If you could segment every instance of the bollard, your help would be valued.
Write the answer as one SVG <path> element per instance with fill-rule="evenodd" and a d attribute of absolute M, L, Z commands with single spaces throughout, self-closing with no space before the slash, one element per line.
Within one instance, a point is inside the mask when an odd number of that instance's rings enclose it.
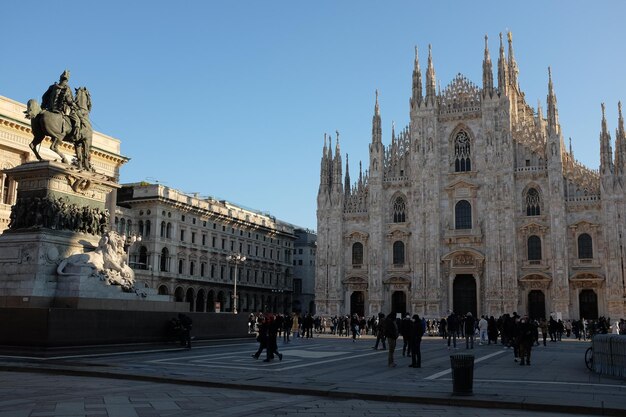
<path fill-rule="evenodd" d="M 473 394 L 473 379 L 474 355 L 456 354 L 454 355 L 450 355 L 452 374 L 453 384 L 453 395 L 464 395 L 468 396 Z"/>

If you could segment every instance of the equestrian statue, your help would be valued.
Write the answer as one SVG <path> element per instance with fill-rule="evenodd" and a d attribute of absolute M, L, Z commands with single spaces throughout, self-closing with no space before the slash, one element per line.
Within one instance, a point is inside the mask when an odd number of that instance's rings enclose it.
<path fill-rule="evenodd" d="M 31 126 L 34 137 L 29 146 L 39 161 L 43 160 L 37 149 L 47 135 L 53 140 L 50 149 L 61 157 L 61 162 L 68 163 L 65 157 L 57 148 L 63 140 L 74 145 L 77 166 L 79 170 L 93 171 L 90 161 L 90 155 L 93 133 L 89 116 L 91 109 L 91 99 L 89 91 L 84 87 L 77 88 L 75 98 L 68 83 L 71 73 L 66 69 L 60 77 L 60 81 L 51 85 L 42 97 L 41 108 L 35 99 L 30 99 L 27 104 L 26 117 L 31 120 Z"/>

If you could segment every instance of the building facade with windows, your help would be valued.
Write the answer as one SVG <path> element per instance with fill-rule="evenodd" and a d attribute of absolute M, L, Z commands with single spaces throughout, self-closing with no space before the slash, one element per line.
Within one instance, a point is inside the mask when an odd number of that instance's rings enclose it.
<path fill-rule="evenodd" d="M 129 264 L 135 271 L 136 279 L 161 294 L 174 296 L 175 301 L 188 302 L 192 312 L 231 312 L 234 306 L 235 280 L 237 281 L 237 311 L 242 312 L 291 312 L 293 283 L 292 254 L 296 238 L 293 226 L 280 221 L 269 215 L 232 204 L 226 201 L 189 195 L 160 184 L 139 183 L 125 185 L 118 191 L 116 212 L 113 218 L 114 227 L 119 233 L 138 238 L 129 248 Z M 246 260 L 236 264 L 227 256 L 240 253 Z"/>
<path fill-rule="evenodd" d="M 317 204 L 318 227 L 315 300 L 318 314 L 412 312 L 428 317 L 443 317 L 449 312 L 498 315 L 515 311 L 536 318 L 559 312 L 564 318 L 624 317 L 626 313 L 626 286 L 624 264 L 626 185 L 626 137 L 620 104 L 614 144 L 602 109 L 599 125 L 601 162 L 599 170 L 590 169 L 575 160 L 571 147 L 566 148 L 560 128 L 556 97 L 550 72 L 548 78 L 547 115 L 528 104 L 518 82 L 518 69 L 510 33 L 507 53 L 501 36 L 495 83 L 491 59 L 485 37 L 482 89 L 460 74 L 438 93 L 430 46 L 424 88 L 417 50 L 413 70 L 409 125 L 399 132 L 392 126 L 390 145 L 383 146 L 380 109 L 376 98 L 369 149 L 369 168 L 352 183 L 349 175 L 347 158 L 344 178 L 338 137 L 334 147 L 325 139 Z"/>
<path fill-rule="evenodd" d="M 293 304 L 294 310 L 303 313 L 307 313 L 316 314 L 315 303 L 315 271 L 316 243 L 317 237 L 314 231 L 301 228 L 295 228 L 296 239 L 294 244 L 293 257 Z"/>

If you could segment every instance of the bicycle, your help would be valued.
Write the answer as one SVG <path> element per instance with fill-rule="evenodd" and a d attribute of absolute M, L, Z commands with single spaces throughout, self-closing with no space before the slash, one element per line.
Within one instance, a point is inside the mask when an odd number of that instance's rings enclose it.
<path fill-rule="evenodd" d="M 591 346 L 586 350 L 585 355 L 585 363 L 587 368 L 591 371 L 593 371 L 593 347 Z"/>

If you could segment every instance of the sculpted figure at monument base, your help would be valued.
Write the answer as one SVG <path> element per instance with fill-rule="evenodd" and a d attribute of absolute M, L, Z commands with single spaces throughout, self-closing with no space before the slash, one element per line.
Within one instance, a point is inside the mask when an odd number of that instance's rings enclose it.
<path fill-rule="evenodd" d="M 114 231 L 103 234 L 95 251 L 91 252 L 75 254 L 61 261 L 57 269 L 57 272 L 59 276 L 84 273 L 84 266 L 91 268 L 90 276 L 105 282 L 111 285 L 119 285 L 126 292 L 131 292 L 135 291 L 135 278 L 133 270 L 127 264 L 127 255 L 124 250 L 124 238 Z"/>

